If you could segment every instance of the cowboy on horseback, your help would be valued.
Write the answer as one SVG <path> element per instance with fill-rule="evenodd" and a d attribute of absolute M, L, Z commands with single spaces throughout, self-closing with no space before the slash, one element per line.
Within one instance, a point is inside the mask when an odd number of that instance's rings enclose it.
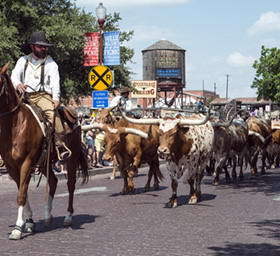
<path fill-rule="evenodd" d="M 30 103 L 40 108 L 51 125 L 55 130 L 55 144 L 59 159 L 63 161 L 70 157 L 71 151 L 67 148 L 62 140 L 65 132 L 61 120 L 56 118 L 55 111 L 60 104 L 59 100 L 60 98 L 60 78 L 57 63 L 47 54 L 48 48 L 52 46 L 47 40 L 44 33 L 39 31 L 40 32 L 33 32 L 28 43 L 29 46 L 32 52 L 29 55 L 23 56 L 18 60 L 15 67 L 12 72 L 11 79 L 16 90 L 21 94 L 27 93 Z"/>

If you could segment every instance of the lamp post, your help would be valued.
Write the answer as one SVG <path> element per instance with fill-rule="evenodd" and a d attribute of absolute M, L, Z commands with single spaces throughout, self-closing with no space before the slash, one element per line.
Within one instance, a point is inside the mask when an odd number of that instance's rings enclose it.
<path fill-rule="evenodd" d="M 99 50 L 99 64 L 102 65 L 103 63 L 103 31 L 104 25 L 106 18 L 106 9 L 103 5 L 103 3 L 99 3 L 98 7 L 96 9 L 96 13 L 97 19 L 99 26 L 100 35 Z"/>

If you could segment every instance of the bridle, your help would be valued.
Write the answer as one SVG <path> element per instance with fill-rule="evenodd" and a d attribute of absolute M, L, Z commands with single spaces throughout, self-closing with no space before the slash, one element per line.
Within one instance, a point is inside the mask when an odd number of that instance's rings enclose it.
<path fill-rule="evenodd" d="M 5 76 L 6 75 L 0 74 L 0 84 L 2 80 L 2 87 L 0 91 L 0 97 L 6 95 L 7 97 L 7 80 Z M 24 95 L 25 94 L 22 94 L 16 106 L 14 107 L 9 111 L 2 113 L 0 113 L 0 118 L 4 117 L 14 112 L 18 109 L 22 102 Z"/>

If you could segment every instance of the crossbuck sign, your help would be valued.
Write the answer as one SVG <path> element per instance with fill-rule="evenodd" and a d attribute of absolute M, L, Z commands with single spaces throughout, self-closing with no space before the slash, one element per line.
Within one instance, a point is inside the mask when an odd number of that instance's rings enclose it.
<path fill-rule="evenodd" d="M 108 67 L 104 66 L 94 66 L 90 71 L 88 77 L 89 84 L 96 90 L 105 90 L 112 84 L 113 80 L 113 76 L 111 71 Z"/>

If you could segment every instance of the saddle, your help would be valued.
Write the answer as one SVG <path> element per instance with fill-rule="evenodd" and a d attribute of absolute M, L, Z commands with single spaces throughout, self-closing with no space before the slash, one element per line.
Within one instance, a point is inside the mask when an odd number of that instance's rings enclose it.
<path fill-rule="evenodd" d="M 58 112 L 63 121 L 65 121 L 72 129 L 74 125 L 77 124 L 78 119 L 76 111 L 73 108 L 61 106 L 61 107 L 58 108 Z"/>

